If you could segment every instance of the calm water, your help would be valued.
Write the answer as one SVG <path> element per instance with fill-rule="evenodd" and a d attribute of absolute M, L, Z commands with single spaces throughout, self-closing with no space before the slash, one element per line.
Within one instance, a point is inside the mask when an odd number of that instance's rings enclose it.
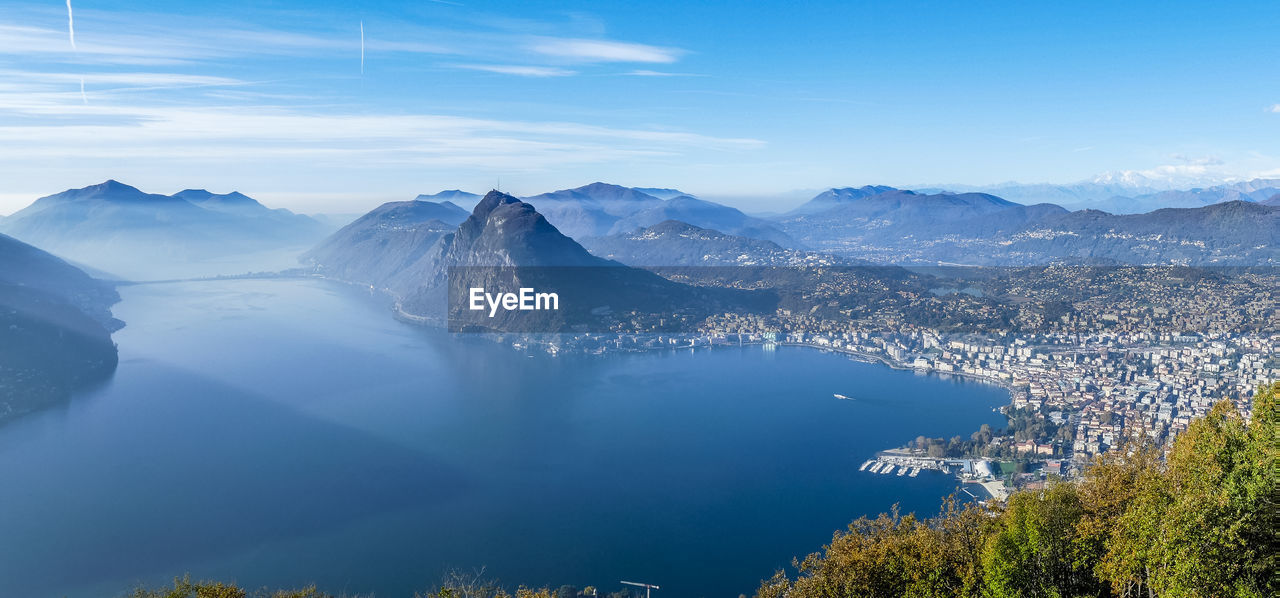
<path fill-rule="evenodd" d="M 1000 423 L 991 408 L 1008 400 L 998 387 L 896 371 L 813 350 L 748 348 L 591 357 L 532 357 L 485 342 L 461 341 L 394 321 L 379 303 L 353 290 L 317 281 L 225 281 L 126 287 L 115 313 L 129 325 L 116 334 L 122 360 L 113 381 L 62 408 L 0 427 L 0 596 L 117 596 L 138 582 L 162 583 L 176 575 L 236 580 L 250 586 L 295 586 L 313 582 L 332 592 L 373 592 L 381 598 L 404 597 L 433 585 L 448 568 L 478 569 L 507 583 L 596 585 L 612 590 L 621 578 L 661 584 L 660 596 L 737 596 L 797 556 L 817 549 L 851 519 L 902 504 L 905 510 L 932 514 L 956 483 L 937 473 L 911 478 L 857 472 L 871 453 L 921 435 L 967 435 L 983 423 Z M 836 401 L 833 392 L 859 398 Z"/>

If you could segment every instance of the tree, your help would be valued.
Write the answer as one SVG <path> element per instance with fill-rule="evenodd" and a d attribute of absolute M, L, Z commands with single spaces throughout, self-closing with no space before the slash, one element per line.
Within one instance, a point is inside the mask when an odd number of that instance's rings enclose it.
<path fill-rule="evenodd" d="M 981 565 L 978 559 L 983 538 L 992 521 L 982 507 L 974 505 L 961 506 L 949 498 L 937 520 L 921 520 L 910 514 L 903 516 L 895 509 L 874 519 L 862 518 L 852 523 L 846 532 L 837 532 L 823 553 L 815 553 L 793 564 L 800 574 L 792 581 L 783 570 L 761 584 L 757 598 L 779 598 L 783 596 L 824 597 L 855 597 L 866 596 L 889 597 L 976 597 L 981 595 Z"/>
<path fill-rule="evenodd" d="M 1075 528 L 1085 513 L 1078 487 L 1068 483 L 1056 483 L 1043 490 L 1016 493 L 1010 497 L 1007 508 L 1001 516 L 995 532 L 988 537 L 983 550 L 982 561 L 986 595 L 993 598 L 1080 596 L 1105 595 L 1105 586 L 1096 578 L 1088 565 L 1075 560 Z"/>

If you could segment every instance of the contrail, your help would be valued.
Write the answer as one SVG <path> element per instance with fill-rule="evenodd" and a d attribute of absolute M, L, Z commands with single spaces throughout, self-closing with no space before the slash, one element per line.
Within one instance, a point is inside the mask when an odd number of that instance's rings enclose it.
<path fill-rule="evenodd" d="M 361 46 L 361 54 L 360 71 L 363 76 L 364 73 L 364 61 L 365 47 L 364 36 L 363 23 L 361 19 L 360 24 Z M 68 0 L 69 4 L 70 0 Z"/>
<path fill-rule="evenodd" d="M 87 106 L 87 96 L 85 93 L 84 80 L 82 76 L 79 81 L 80 83 L 80 91 L 82 98 L 82 102 Z"/>
<path fill-rule="evenodd" d="M 66 0 L 66 4 L 68 13 L 68 25 L 69 37 L 72 48 L 76 50 L 75 36 L 74 31 L 74 23 L 72 9 L 71 0 Z"/>

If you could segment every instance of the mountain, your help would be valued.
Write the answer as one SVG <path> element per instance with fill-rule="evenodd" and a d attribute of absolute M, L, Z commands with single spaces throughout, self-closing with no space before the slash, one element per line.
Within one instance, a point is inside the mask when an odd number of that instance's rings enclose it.
<path fill-rule="evenodd" d="M 109 334 L 122 324 L 112 317 L 108 307 L 120 299 L 111 286 L 94 279 L 57 257 L 5 235 L 0 235 L 0 422 L 64 400 L 72 390 L 110 375 L 117 363 L 117 352 Z"/>
<path fill-rule="evenodd" d="M 301 256 L 300 260 L 311 265 L 323 265 L 326 275 L 363 285 L 388 286 L 396 275 L 403 272 L 440 238 L 455 231 L 458 225 L 468 217 L 469 213 L 450 202 L 438 203 L 416 200 L 404 202 L 392 202 L 383 204 L 344 227 Z"/>
<path fill-rule="evenodd" d="M 606 235 L 619 220 L 662 204 L 663 200 L 631 188 L 597 182 L 577 188 L 556 191 L 524 198 L 529 203 L 535 206 L 540 213 L 563 233 L 574 238 Z"/>
<path fill-rule="evenodd" d="M 1132 214 L 1143 213 L 1163 208 L 1191 208 L 1232 201 L 1247 201 L 1260 202 L 1280 192 L 1280 180 L 1264 180 L 1260 179 L 1249 182 L 1183 190 L 1170 190 L 1134 196 L 1116 196 L 1089 205 L 1088 207 L 1105 211 L 1115 214 Z"/>
<path fill-rule="evenodd" d="M 215 194 L 204 189 L 187 189 L 171 195 L 208 209 L 213 209 L 221 211 L 241 211 L 258 212 L 268 209 L 257 201 L 237 191 L 226 194 Z"/>
<path fill-rule="evenodd" d="M 1164 189 L 1140 181 L 1100 178 L 1095 180 L 1068 184 L 1025 183 L 1005 183 L 986 186 L 952 185 L 941 188 L 918 189 L 923 192 L 980 192 L 989 193 L 1018 203 L 1027 204 L 1048 203 L 1065 206 L 1077 207 L 1090 206 L 1113 197 L 1154 193 Z"/>
<path fill-rule="evenodd" d="M 1280 192 L 1268 199 L 1261 202 L 1260 203 L 1264 205 L 1271 206 L 1280 206 Z"/>
<path fill-rule="evenodd" d="M 786 246 L 795 246 L 796 242 L 775 224 L 762 219 L 749 216 L 734 208 L 688 196 L 677 196 L 652 207 L 642 210 L 615 222 L 610 229 L 609 234 L 618 234 L 633 231 L 669 220 L 676 220 L 704 228 L 713 229 L 735 235 L 770 241 Z"/>
<path fill-rule="evenodd" d="M 1000 254 L 1020 259 L 1029 257 L 1038 262 L 1061 258 L 1092 259 L 1137 264 L 1242 265 L 1280 265 L 1280 207 L 1237 200 L 1196 208 L 1166 208 L 1143 214 L 1115 215 L 1095 210 L 1082 210 L 1043 219 L 1016 232 L 997 239 Z"/>
<path fill-rule="evenodd" d="M 240 193 L 220 195 L 201 190 L 186 190 L 173 195 L 152 194 L 110 179 L 100 184 L 43 197 L 0 223 L 0 231 L 75 261 L 130 278 L 179 273 L 195 275 L 184 267 L 194 267 L 193 262 L 209 261 L 231 255 L 260 252 L 313 241 L 323 235 L 325 226 L 313 219 L 284 210 L 273 210 Z"/>
<path fill-rule="evenodd" d="M 1118 215 L 1096 210 L 1069 211 L 1052 204 L 1024 206 L 981 194 L 931 195 L 891 192 L 847 204 L 821 213 L 783 219 L 783 228 L 810 246 L 841 255 L 881 263 L 945 263 L 999 265 L 1042 264 L 1057 261 L 1100 263 L 1216 265 L 1260 265 L 1280 263 L 1280 207 L 1238 200 L 1194 208 L 1167 208 L 1143 214 Z"/>
<path fill-rule="evenodd" d="M 459 206 L 467 206 L 470 210 L 483 196 L 455 189 L 452 190 L 445 190 L 431 195 L 423 194 L 418 195 L 414 200 L 438 203 L 449 202 Z"/>
<path fill-rule="evenodd" d="M 534 331 L 558 330 L 564 322 L 563 314 L 550 314 L 545 318 L 522 317 L 518 312 L 505 312 L 499 317 L 485 318 L 483 312 L 474 317 L 458 304 L 471 287 L 508 293 L 524 287 L 582 296 L 610 289 L 616 281 L 598 282 L 591 273 L 613 271 L 645 279 L 642 283 L 667 285 L 666 281 L 649 273 L 624 267 L 592 255 L 572 239 L 562 234 L 530 204 L 495 190 L 486 195 L 454 233 L 443 236 L 425 253 L 423 266 L 411 270 L 413 276 L 403 281 L 407 287 L 400 307 L 405 313 L 430 319 L 448 316 L 452 329 L 477 326 L 485 330 Z M 605 305 L 588 298 L 590 308 Z M 460 326 L 452 325 L 460 320 L 465 323 Z"/>
<path fill-rule="evenodd" d="M 655 274 L 592 255 L 577 242 L 561 233 L 531 204 L 494 190 L 484 197 L 465 220 L 451 230 L 438 219 L 396 226 L 392 208 L 376 210 L 307 254 L 319 273 L 382 288 L 396 298 L 399 312 L 407 318 L 438 324 L 448 323 L 451 330 L 551 332 L 603 327 L 615 314 L 664 313 L 679 309 L 708 313 L 730 308 L 742 292 L 696 288 L 671 282 Z M 502 311 L 494 316 L 467 308 L 470 288 L 480 288 L 494 292 L 513 292 L 523 287 L 560 294 L 564 302 L 555 311 Z M 672 319 L 667 326 L 680 324 Z"/>
<path fill-rule="evenodd" d="M 832 188 L 816 196 L 790 212 L 789 215 L 809 214 L 827 211 L 833 208 L 856 200 L 898 190 L 892 187 L 867 185 L 859 188 L 848 187 L 844 188 Z"/>
<path fill-rule="evenodd" d="M 632 266 L 790 266 L 852 264 L 852 261 L 828 255 L 786 248 L 772 241 L 728 234 L 675 220 L 668 220 L 643 229 L 601 237 L 590 237 L 582 240 L 583 246 L 596 255 Z"/>
<path fill-rule="evenodd" d="M 635 187 L 634 190 L 663 200 L 667 200 L 682 196 L 694 197 L 693 195 L 676 189 L 664 188 L 651 188 Z"/>
<path fill-rule="evenodd" d="M 561 231 L 576 239 L 606 236 L 634 231 L 668 220 L 678 220 L 701 227 L 714 229 L 737 235 L 773 241 L 785 246 L 797 246 L 795 240 L 773 222 L 747 215 L 735 208 L 681 194 L 672 189 L 646 189 L 657 194 L 648 194 L 645 189 L 624 187 L 602 183 L 594 183 L 579 188 L 556 191 L 524 198 Z"/>
<path fill-rule="evenodd" d="M 1280 191 L 1280 179 L 1258 179 L 1213 185 L 1175 187 L 1176 181 L 1149 179 L 1137 173 L 1127 172 L 1100 176 L 1092 180 L 1063 185 L 1007 183 L 988 186 L 974 186 L 956 185 L 946 187 L 951 191 L 978 191 L 990 193 L 1020 203 L 1053 203 L 1072 209 L 1095 209 L 1117 214 L 1145 213 L 1153 210 L 1170 207 L 1197 207 L 1234 200 L 1261 201 Z M 942 189 L 928 189 L 929 192 L 938 192 Z"/>
<path fill-rule="evenodd" d="M 894 247 L 901 244 L 953 234 L 966 234 L 976 228 L 992 232 L 1043 217 L 1049 214 L 1066 212 L 1061 207 L 1047 205 L 1023 206 L 989 194 L 975 193 L 953 194 L 949 193 L 927 194 L 897 189 L 877 194 L 851 194 L 843 199 L 829 192 L 814 198 L 822 203 L 834 202 L 835 206 L 821 212 L 784 216 L 780 223 L 784 230 L 802 243 L 817 249 L 847 249 L 851 247 Z"/>

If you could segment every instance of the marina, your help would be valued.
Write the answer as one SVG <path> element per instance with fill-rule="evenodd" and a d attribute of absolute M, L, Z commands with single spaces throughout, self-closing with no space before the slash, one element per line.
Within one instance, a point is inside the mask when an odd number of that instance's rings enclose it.
<path fill-rule="evenodd" d="M 896 449 L 877 453 L 875 457 L 865 462 L 859 467 L 859 471 L 868 471 L 872 473 L 887 474 L 896 472 L 898 476 L 917 477 L 922 471 L 929 470 L 938 471 L 946 475 L 955 475 L 965 480 L 976 480 L 989 477 L 989 465 L 984 462 L 967 459 L 954 459 L 929 457 L 904 449 Z"/>

